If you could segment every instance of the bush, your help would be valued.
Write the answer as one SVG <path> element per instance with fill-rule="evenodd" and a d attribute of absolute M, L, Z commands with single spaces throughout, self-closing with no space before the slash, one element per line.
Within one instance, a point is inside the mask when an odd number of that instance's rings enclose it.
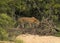
<path fill-rule="evenodd" d="M 0 14 L 0 27 L 5 28 L 13 27 L 14 23 L 14 20 L 9 16 L 8 15 L 3 13 L 4 14 Z"/>
<path fill-rule="evenodd" d="M 4 13 L 0 14 L 0 40 L 7 40 L 9 32 L 9 28 L 10 30 L 13 26 L 14 28 L 14 23 L 15 23 L 13 19 L 11 17 Z"/>
<path fill-rule="evenodd" d="M 8 40 L 8 32 L 7 34 L 6 30 L 4 30 L 4 29 L 0 27 L 0 40 Z"/>
<path fill-rule="evenodd" d="M 23 43 L 23 40 L 17 40 L 17 39 L 13 42 L 18 43 Z"/>

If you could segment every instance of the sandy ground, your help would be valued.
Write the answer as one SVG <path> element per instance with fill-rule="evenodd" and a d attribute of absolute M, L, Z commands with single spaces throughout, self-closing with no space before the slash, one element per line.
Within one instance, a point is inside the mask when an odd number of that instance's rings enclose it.
<path fill-rule="evenodd" d="M 21 40 L 25 41 L 23 42 L 26 43 L 60 43 L 60 37 L 50 36 L 43 36 L 33 35 L 27 34 L 25 35 L 20 35 L 16 37 L 16 39 Z"/>

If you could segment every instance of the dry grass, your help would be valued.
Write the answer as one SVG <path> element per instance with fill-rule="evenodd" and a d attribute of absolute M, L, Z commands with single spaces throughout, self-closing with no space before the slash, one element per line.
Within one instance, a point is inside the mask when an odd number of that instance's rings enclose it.
<path fill-rule="evenodd" d="M 21 38 L 24 42 L 25 43 L 60 43 L 60 37 L 50 36 L 40 36 L 36 35 L 24 34 L 26 35 L 22 34 L 24 35 L 20 35 L 16 37 L 16 39 L 21 40 Z"/>
<path fill-rule="evenodd" d="M 0 41 L 0 43 L 13 43 L 15 42 L 5 41 Z"/>

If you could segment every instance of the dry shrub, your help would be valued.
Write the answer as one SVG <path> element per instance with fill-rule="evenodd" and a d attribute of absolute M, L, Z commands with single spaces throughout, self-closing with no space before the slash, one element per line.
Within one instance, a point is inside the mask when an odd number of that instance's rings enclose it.
<path fill-rule="evenodd" d="M 39 28 L 36 30 L 37 34 L 44 35 L 53 35 L 58 31 L 54 30 L 56 29 L 56 25 L 54 24 L 53 20 L 51 20 L 47 18 L 45 19 L 43 19 L 40 24 Z"/>

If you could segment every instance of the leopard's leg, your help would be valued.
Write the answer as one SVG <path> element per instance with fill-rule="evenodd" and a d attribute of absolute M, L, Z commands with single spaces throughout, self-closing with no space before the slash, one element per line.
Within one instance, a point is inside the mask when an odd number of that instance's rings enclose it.
<path fill-rule="evenodd" d="M 32 27 L 32 23 L 29 23 L 30 27 L 31 29 Z"/>
<path fill-rule="evenodd" d="M 20 23 L 20 28 L 24 28 L 24 23 Z"/>

